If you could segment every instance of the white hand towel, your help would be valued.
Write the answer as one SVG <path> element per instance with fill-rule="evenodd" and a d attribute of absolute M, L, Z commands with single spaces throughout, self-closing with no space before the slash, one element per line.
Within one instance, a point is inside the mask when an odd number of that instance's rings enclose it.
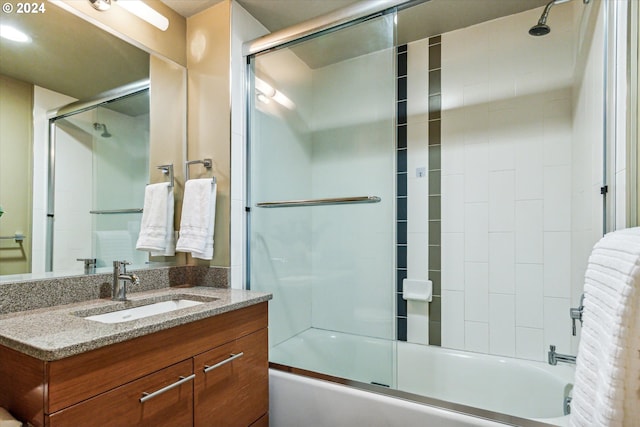
<path fill-rule="evenodd" d="M 583 324 L 578 352 L 573 398 L 571 405 L 570 425 L 576 427 L 636 427 L 640 426 L 640 234 L 640 227 L 608 233 L 594 246 L 585 275 Z"/>
<path fill-rule="evenodd" d="M 176 250 L 183 252 L 190 252 L 193 257 L 210 261 L 213 257 L 214 247 L 214 233 L 217 184 L 210 178 L 207 179 L 197 179 L 186 181 L 185 188 L 181 221 L 179 235 Z"/>
<path fill-rule="evenodd" d="M 137 242 L 136 249 L 150 252 L 152 256 L 171 256 L 175 255 L 175 234 L 173 229 L 174 213 L 174 197 L 173 188 L 167 183 L 159 183 L 146 186 L 141 228 Z"/>

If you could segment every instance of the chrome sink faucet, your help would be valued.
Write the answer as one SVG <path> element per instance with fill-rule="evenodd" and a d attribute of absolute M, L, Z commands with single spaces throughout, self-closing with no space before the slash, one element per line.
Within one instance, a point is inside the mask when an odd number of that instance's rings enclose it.
<path fill-rule="evenodd" d="M 126 261 L 113 261 L 113 270 L 112 293 L 112 300 L 117 301 L 126 301 L 126 282 L 128 281 L 135 285 L 139 285 L 139 278 L 134 274 L 127 274 L 126 265 L 130 265 L 130 262 Z"/>

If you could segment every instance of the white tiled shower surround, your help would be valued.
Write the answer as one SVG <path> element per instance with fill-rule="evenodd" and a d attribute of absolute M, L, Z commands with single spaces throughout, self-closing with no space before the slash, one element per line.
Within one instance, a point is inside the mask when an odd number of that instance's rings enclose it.
<path fill-rule="evenodd" d="M 591 54 L 593 64 L 584 74 L 587 84 L 575 80 L 576 42 L 575 13 L 583 13 L 576 5 L 566 4 L 553 7 L 552 33 L 544 37 L 530 37 L 526 30 L 537 21 L 541 10 L 537 9 L 484 23 L 442 35 L 442 196 L 442 345 L 446 347 L 544 361 L 549 344 L 555 344 L 560 352 L 573 353 L 569 307 L 577 305 L 588 252 L 601 233 L 600 195 L 601 175 L 601 121 L 595 117 L 601 104 L 602 81 L 597 68 L 599 48 L 596 36 Z M 426 77 L 426 70 L 409 66 L 409 81 Z M 424 40 L 409 45 L 409 52 L 426 49 Z M 581 104 L 574 101 L 578 97 L 589 100 Z"/>
<path fill-rule="evenodd" d="M 539 18 L 541 8 L 442 35 L 442 62 L 442 345 L 450 347 L 543 361 L 549 344 L 556 344 L 559 351 L 576 354 L 577 340 L 570 337 L 569 307 L 578 305 L 585 265 L 591 246 L 600 237 L 602 216 L 600 211 L 602 110 L 601 26 L 586 29 L 596 35 L 590 43 L 579 43 L 588 49 L 576 50 L 582 3 L 555 5 L 551 23 L 553 30 L 547 37 L 533 38 L 526 31 Z M 427 179 L 415 177 L 415 168 L 428 165 L 427 148 L 428 40 L 409 43 L 408 68 L 408 271 L 416 278 L 426 275 L 428 253 Z M 242 287 L 242 249 L 244 241 L 236 226 L 232 244 L 232 286 Z M 244 128 L 234 119 L 232 152 L 235 177 L 242 174 L 241 147 Z M 242 186 L 233 186 L 232 220 L 236 225 L 244 222 Z M 304 315 L 309 299 L 281 303 L 299 308 L 293 316 L 309 327 Z M 234 103 L 235 117 L 245 112 Z M 574 73 L 575 63 L 581 64 L 582 72 Z M 234 90 L 234 100 L 242 96 Z"/>

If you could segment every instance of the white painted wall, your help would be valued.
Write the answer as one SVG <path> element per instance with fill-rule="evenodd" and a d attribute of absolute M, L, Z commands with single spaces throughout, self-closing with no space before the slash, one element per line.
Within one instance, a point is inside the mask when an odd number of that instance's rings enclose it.
<path fill-rule="evenodd" d="M 246 132 L 246 104 L 245 91 L 246 69 L 246 59 L 242 54 L 242 44 L 268 33 L 268 30 L 235 1 L 231 2 L 231 105 L 231 222 L 231 251 L 230 255 L 231 287 L 235 289 L 245 289 L 245 248 L 246 236 L 245 224 L 246 150 L 245 136 Z"/>

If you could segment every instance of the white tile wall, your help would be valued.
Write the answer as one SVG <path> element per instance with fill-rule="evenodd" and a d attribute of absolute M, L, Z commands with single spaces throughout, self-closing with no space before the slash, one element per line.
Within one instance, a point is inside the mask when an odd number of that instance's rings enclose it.
<path fill-rule="evenodd" d="M 490 292 L 495 293 L 500 293 L 511 294 L 515 293 L 516 282 L 515 255 L 515 236 L 513 232 L 493 232 L 489 234 L 489 282 Z"/>
<path fill-rule="evenodd" d="M 516 201 L 516 262 L 523 263 L 539 263 L 543 262 L 543 200 Z"/>
<path fill-rule="evenodd" d="M 524 327 L 542 329 L 544 326 L 544 319 L 543 304 L 544 290 L 543 275 L 544 268 L 542 264 L 516 264 L 516 273 L 515 277 L 516 291 L 516 325 Z"/>
<path fill-rule="evenodd" d="M 489 349 L 489 327 L 488 323 L 484 322 L 465 321 L 465 350 L 483 353 L 488 353 Z"/>
<path fill-rule="evenodd" d="M 544 361 L 547 346 L 553 341 L 559 348 L 571 345 L 568 308 L 581 292 L 581 280 L 594 233 L 592 229 L 600 217 L 598 201 L 591 191 L 601 182 L 598 144 L 590 134 L 599 128 L 598 105 L 577 105 L 584 100 L 573 92 L 576 32 L 574 26 L 580 20 L 573 15 L 582 10 L 559 4 L 553 27 L 563 28 L 543 38 L 530 37 L 526 30 L 539 16 L 541 8 L 448 33 L 443 35 L 442 60 L 442 289 L 442 345 Z M 601 91 L 596 68 L 599 52 L 591 52 L 596 58 L 584 78 Z M 573 124 L 577 117 L 583 130 L 576 131 Z M 593 94 L 594 88 L 587 89 L 586 82 L 580 90 Z M 464 311 L 453 305 L 464 300 Z"/>
<path fill-rule="evenodd" d="M 464 291 L 465 285 L 464 233 L 442 233 L 441 239 L 441 266 L 442 270 L 441 275 L 442 285 L 442 289 Z"/>
<path fill-rule="evenodd" d="M 489 324 L 490 328 L 490 353 L 505 356 L 515 356 L 516 343 L 515 326 L 515 296 L 512 294 L 490 294 L 490 298 L 489 302 L 490 312 Z"/>
<path fill-rule="evenodd" d="M 488 322 L 489 310 L 489 302 L 488 263 L 477 263 L 469 262 L 465 264 L 465 281 L 464 285 L 465 305 L 465 320 L 481 322 Z"/>
<path fill-rule="evenodd" d="M 465 349 L 465 300 L 464 291 L 453 291 L 442 289 L 441 305 L 442 313 L 442 322 L 441 331 L 442 337 L 441 346 L 446 347 L 460 349 Z"/>

